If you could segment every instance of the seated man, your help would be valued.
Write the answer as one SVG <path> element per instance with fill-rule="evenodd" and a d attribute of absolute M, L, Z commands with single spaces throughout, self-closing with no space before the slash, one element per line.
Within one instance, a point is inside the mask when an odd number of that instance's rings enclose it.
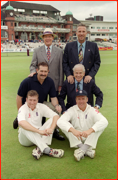
<path fill-rule="evenodd" d="M 87 91 L 88 95 L 88 105 L 89 103 L 92 107 L 93 105 L 93 93 L 96 97 L 95 108 L 98 109 L 102 106 L 103 97 L 103 93 L 101 91 L 96 85 L 94 80 L 92 78 L 91 80 L 88 84 L 84 83 L 85 69 L 83 65 L 82 64 L 78 64 L 73 67 L 74 80 L 75 82 L 72 84 L 70 84 L 66 79 L 65 82 L 63 84 L 60 94 L 58 98 L 60 104 L 62 108 L 62 112 L 64 112 L 69 108 L 76 104 L 75 98 L 76 92 L 76 91 L 80 90 L 84 90 Z M 67 94 L 67 102 L 66 107 L 64 101 L 66 97 Z"/>
<path fill-rule="evenodd" d="M 76 92 L 76 101 L 77 105 L 75 105 L 67 110 L 58 120 L 57 123 L 58 127 L 62 129 L 63 133 L 65 133 L 65 134 L 69 140 L 70 144 L 70 147 L 77 147 L 80 149 L 76 149 L 74 152 L 74 156 L 77 161 L 80 161 L 84 156 L 85 155 L 89 156 L 90 158 L 94 158 L 95 154 L 95 150 L 97 143 L 99 137 L 107 126 L 108 125 L 108 121 L 107 120 L 99 111 L 87 104 L 88 99 L 87 94 L 88 93 L 84 90 Z"/>
<path fill-rule="evenodd" d="M 16 96 L 17 109 L 19 110 L 20 107 L 25 103 L 27 94 L 29 90 L 36 90 L 40 97 L 41 98 L 37 101 L 40 103 L 44 103 L 45 100 L 48 94 L 51 98 L 51 103 L 45 102 L 46 105 L 50 106 L 50 108 L 53 108 L 56 112 L 61 113 L 62 110 L 60 104 L 59 106 L 58 100 L 56 96 L 56 92 L 55 87 L 53 80 L 49 77 L 48 76 L 49 68 L 47 63 L 43 62 L 40 62 L 38 66 L 37 73 L 33 77 L 29 77 L 25 79 L 22 81 L 18 90 L 17 97 Z M 64 137 L 60 135 L 56 129 L 55 130 L 53 136 L 55 138 L 59 140 L 64 140 Z M 18 126 L 17 118 L 16 118 L 13 123 L 13 126 L 15 130 Z"/>
<path fill-rule="evenodd" d="M 59 117 L 57 114 L 44 104 L 38 103 L 38 96 L 39 96 L 37 92 L 33 90 L 30 90 L 27 94 L 26 103 L 19 108 L 18 114 L 19 134 L 18 136 L 20 144 L 24 146 L 30 146 L 35 144 L 37 147 L 37 148 L 33 150 L 32 155 L 38 160 L 43 153 L 53 157 L 57 157 L 60 158 L 64 155 L 64 151 L 60 149 L 53 149 L 48 146 L 49 145 L 51 144 L 52 138 L 52 134 L 56 126 L 57 121 Z M 42 125 L 42 118 L 43 116 L 49 118 L 43 126 Z"/>

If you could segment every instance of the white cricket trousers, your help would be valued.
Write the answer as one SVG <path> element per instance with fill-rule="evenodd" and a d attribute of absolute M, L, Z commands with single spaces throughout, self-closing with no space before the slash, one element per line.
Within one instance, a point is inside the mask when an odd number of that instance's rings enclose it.
<path fill-rule="evenodd" d="M 52 139 L 52 134 L 49 136 L 40 135 L 40 134 L 30 131 L 24 129 L 20 127 L 19 130 L 18 138 L 21 145 L 26 146 L 30 146 L 35 145 L 39 147 L 42 153 L 44 149 L 48 147 L 48 145 L 51 145 Z M 47 120 L 40 129 L 41 130 L 43 130 L 49 128 L 51 126 L 52 122 L 53 119 L 51 118 Z"/>
<path fill-rule="evenodd" d="M 84 144 L 86 144 L 90 146 L 94 149 L 96 148 L 97 142 L 99 137 L 102 133 L 104 130 L 96 132 L 91 133 L 87 138 L 82 137 L 82 140 L 80 140 L 70 132 L 67 132 L 63 130 L 61 131 L 66 135 L 69 140 L 70 144 L 70 147 L 74 147 L 84 142 Z"/>

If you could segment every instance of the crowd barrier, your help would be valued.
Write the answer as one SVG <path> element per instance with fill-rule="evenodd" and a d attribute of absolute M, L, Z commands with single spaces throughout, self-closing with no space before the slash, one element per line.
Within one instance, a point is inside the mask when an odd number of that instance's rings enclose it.
<path fill-rule="evenodd" d="M 99 51 L 104 50 L 113 50 L 113 47 L 99 47 Z"/>

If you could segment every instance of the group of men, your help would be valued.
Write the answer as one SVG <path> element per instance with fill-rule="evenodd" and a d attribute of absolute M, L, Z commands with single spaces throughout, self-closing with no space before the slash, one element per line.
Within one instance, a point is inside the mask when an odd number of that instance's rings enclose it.
<path fill-rule="evenodd" d="M 97 45 L 94 43 L 86 41 L 87 30 L 84 24 L 80 23 L 77 28 L 76 34 L 79 40 L 73 42 L 67 43 L 63 55 L 63 50 L 52 45 L 53 40 L 55 36 L 50 28 L 46 28 L 41 36 L 45 45 L 35 49 L 30 67 L 30 73 L 28 77 L 22 81 L 18 90 L 16 101 L 18 110 L 18 115 L 12 124 L 15 130 L 19 125 L 19 135 L 18 135 L 20 144 L 24 146 L 30 146 L 35 144 L 37 147 L 32 151 L 32 155 L 38 160 L 41 156 L 41 155 L 46 154 L 49 156 L 61 158 L 64 154 L 64 150 L 60 149 L 52 149 L 47 145 L 51 145 L 52 137 L 53 137 L 59 140 L 66 140 L 63 136 L 59 134 L 59 127 L 67 137 L 70 143 L 70 147 L 77 148 L 74 152 L 74 156 L 77 161 L 79 161 L 86 155 L 91 158 L 95 158 L 95 150 L 98 139 L 101 134 L 108 125 L 108 120 L 97 110 L 102 107 L 103 98 L 103 94 L 99 87 L 95 83 L 95 76 L 100 66 L 100 57 Z M 96 95 L 95 107 L 94 104 L 93 95 Z M 46 102 L 49 94 L 50 102 Z M 66 79 L 64 82 L 64 73 L 66 75 Z M 65 106 L 65 99 L 67 96 L 67 102 Z M 45 118 L 49 118 L 46 122 Z"/>

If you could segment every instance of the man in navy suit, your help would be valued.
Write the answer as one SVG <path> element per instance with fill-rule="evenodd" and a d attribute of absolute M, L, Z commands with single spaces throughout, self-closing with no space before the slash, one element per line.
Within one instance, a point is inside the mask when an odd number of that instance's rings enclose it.
<path fill-rule="evenodd" d="M 100 66 L 101 61 L 100 60 L 99 50 L 98 49 L 97 44 L 92 42 L 86 41 L 87 29 L 85 25 L 81 23 L 80 23 L 77 28 L 76 34 L 78 39 L 78 40 L 73 42 L 67 43 L 64 51 L 63 62 L 63 69 L 69 83 L 74 83 L 73 70 L 72 70 L 75 65 L 79 63 L 84 65 L 85 69 L 85 76 L 84 81 L 85 83 L 89 83 L 91 79 L 94 79 L 94 77 L 96 74 Z M 81 62 L 80 63 L 79 56 L 80 48 L 82 45 L 82 57 L 83 57 Z"/>
<path fill-rule="evenodd" d="M 96 97 L 95 106 L 96 109 L 100 109 L 98 108 L 102 107 L 103 98 L 103 94 L 100 89 L 96 86 L 95 82 L 92 78 L 89 83 L 85 83 L 84 81 L 85 77 L 85 69 L 83 65 L 82 64 L 78 64 L 74 66 L 73 71 L 74 79 L 74 83 L 72 84 L 69 83 L 68 80 L 65 80 L 62 87 L 58 100 L 59 100 L 59 104 L 61 105 L 62 109 L 62 113 L 66 111 L 66 110 L 74 105 L 76 105 L 75 96 L 76 98 L 76 92 L 80 90 L 85 90 L 87 92 L 88 96 L 88 104 L 93 105 L 92 103 L 92 99 L 93 93 Z M 67 104 L 65 105 L 64 101 L 66 97 L 67 95 Z"/>

